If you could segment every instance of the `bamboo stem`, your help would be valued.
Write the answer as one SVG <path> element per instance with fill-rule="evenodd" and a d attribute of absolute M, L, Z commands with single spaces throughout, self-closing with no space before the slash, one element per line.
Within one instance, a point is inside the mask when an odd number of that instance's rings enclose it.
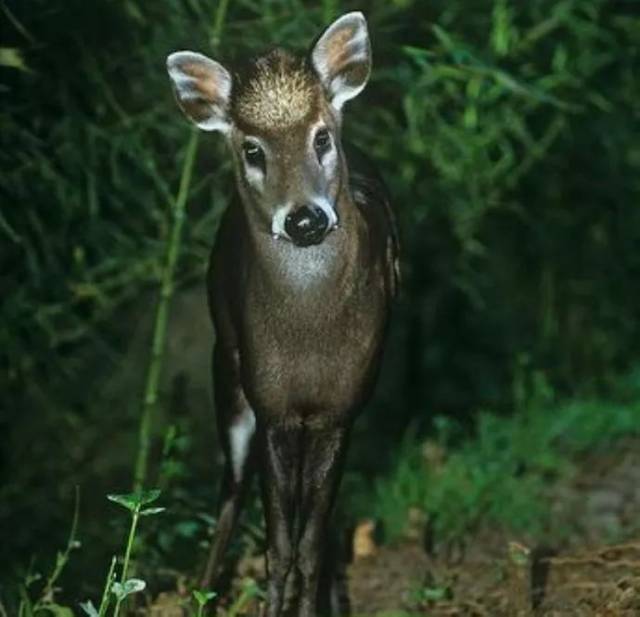
<path fill-rule="evenodd" d="M 229 2 L 229 0 L 220 0 L 215 15 L 211 39 L 213 50 L 218 52 L 221 40 L 222 30 Z"/>
<path fill-rule="evenodd" d="M 157 404 L 159 383 L 162 369 L 170 301 L 173 295 L 176 264 L 180 248 L 187 196 L 188 196 L 198 142 L 198 132 L 194 129 L 189 142 L 183 165 L 180 186 L 173 210 L 173 219 L 166 257 L 166 264 L 163 272 L 160 296 L 157 304 L 150 360 L 147 375 L 139 432 L 139 441 L 134 474 L 134 492 L 142 490 L 147 477 L 150 443 L 155 409 Z M 215 50 L 219 47 L 223 26 L 230 0 L 220 0 L 216 11 L 212 32 L 212 43 Z"/>
<path fill-rule="evenodd" d="M 199 140 L 197 132 L 194 128 L 189 141 L 183 165 L 179 189 L 173 210 L 173 218 L 166 255 L 165 267 L 163 271 L 160 295 L 157 305 L 154 326 L 150 360 L 147 375 L 139 433 L 139 441 L 134 476 L 134 491 L 140 491 L 146 482 L 152 426 L 158 397 L 159 384 L 163 363 L 170 302 L 174 291 L 174 280 L 177 260 L 180 249 L 186 204 Z"/>

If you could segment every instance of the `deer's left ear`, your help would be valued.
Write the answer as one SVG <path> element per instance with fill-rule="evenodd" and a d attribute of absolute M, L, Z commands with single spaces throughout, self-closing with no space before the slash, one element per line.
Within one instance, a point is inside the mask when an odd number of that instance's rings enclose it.
<path fill-rule="evenodd" d="M 352 12 L 344 15 L 331 24 L 320 37 L 312 49 L 310 56 L 312 65 L 319 76 L 334 108 L 339 110 L 346 101 L 355 97 L 364 89 L 371 71 L 371 50 L 366 21 L 362 12 Z"/>
<path fill-rule="evenodd" d="M 231 75 L 221 64 L 201 54 L 188 51 L 172 53 L 167 59 L 167 69 L 172 82 L 178 104 L 188 118 L 203 130 L 227 132 L 230 126 L 228 114 L 232 81 Z"/>

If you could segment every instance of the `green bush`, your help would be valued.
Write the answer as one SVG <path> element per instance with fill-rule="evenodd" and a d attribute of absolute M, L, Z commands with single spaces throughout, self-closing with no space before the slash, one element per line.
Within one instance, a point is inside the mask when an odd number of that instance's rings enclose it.
<path fill-rule="evenodd" d="M 427 513 L 437 542 L 459 539 L 483 526 L 505 530 L 548 542 L 559 539 L 566 530 L 567 521 L 550 521 L 550 488 L 569 478 L 579 457 L 607 448 L 623 437 L 640 434 L 640 384 L 637 373 L 632 373 L 630 379 L 619 385 L 618 395 L 606 400 L 577 398 L 564 400 L 553 394 L 539 373 L 525 389 L 529 394 L 508 418 L 488 412 L 480 413 L 473 434 L 465 434 L 445 418 L 440 418 L 434 438 L 426 443 L 411 432 L 407 435 L 392 471 L 375 482 L 372 491 L 356 497 L 355 502 L 362 515 L 375 516 L 382 521 L 391 539 L 400 539 L 407 531 L 408 515 L 412 507 Z M 438 455 L 429 454 L 429 448 Z"/>

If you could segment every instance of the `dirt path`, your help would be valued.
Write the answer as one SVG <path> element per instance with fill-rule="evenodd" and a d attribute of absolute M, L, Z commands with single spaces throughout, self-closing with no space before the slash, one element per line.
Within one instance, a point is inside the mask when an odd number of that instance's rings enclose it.
<path fill-rule="evenodd" d="M 429 555 L 415 542 L 393 547 L 379 547 L 374 554 L 350 564 L 348 573 L 352 612 L 359 615 L 401 610 L 435 617 L 445 615 L 507 617 L 522 615 L 557 616 L 640 616 L 640 442 L 626 442 L 607 453 L 599 453 L 582 461 L 574 481 L 556 489 L 553 496 L 554 521 L 560 526 L 571 522 L 572 533 L 563 540 L 562 546 L 529 546 L 526 541 L 503 534 L 485 531 L 468 540 L 466 546 Z M 624 543 L 612 543 L 612 538 L 627 538 Z"/>

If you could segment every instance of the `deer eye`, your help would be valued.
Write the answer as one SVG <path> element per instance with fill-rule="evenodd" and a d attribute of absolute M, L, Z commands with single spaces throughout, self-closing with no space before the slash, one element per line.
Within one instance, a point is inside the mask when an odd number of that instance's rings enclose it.
<path fill-rule="evenodd" d="M 329 132 L 327 128 L 322 128 L 317 131 L 314 138 L 314 148 L 319 160 L 328 151 L 331 145 L 331 137 Z"/>
<path fill-rule="evenodd" d="M 250 141 L 245 141 L 242 146 L 244 158 L 248 165 L 255 167 L 259 167 L 264 172 L 266 166 L 265 163 L 265 157 L 264 152 L 258 144 Z"/>

